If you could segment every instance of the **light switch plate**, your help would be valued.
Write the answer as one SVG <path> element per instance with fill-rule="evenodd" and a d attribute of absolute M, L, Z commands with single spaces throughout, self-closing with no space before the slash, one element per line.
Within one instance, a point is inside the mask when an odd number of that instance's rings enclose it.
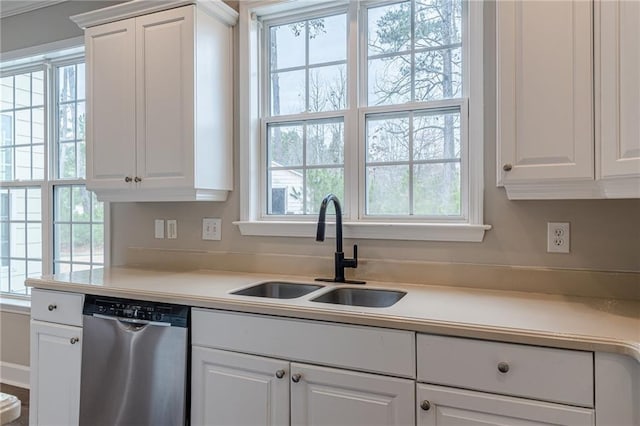
<path fill-rule="evenodd" d="M 202 240 L 221 240 L 221 219 L 217 218 L 203 218 L 202 225 Z"/>
<path fill-rule="evenodd" d="M 156 219 L 154 223 L 155 233 L 155 238 L 158 239 L 164 239 L 165 237 L 165 221 L 162 219 Z"/>
<path fill-rule="evenodd" d="M 167 238 L 170 239 L 177 239 L 177 220 L 167 220 Z"/>

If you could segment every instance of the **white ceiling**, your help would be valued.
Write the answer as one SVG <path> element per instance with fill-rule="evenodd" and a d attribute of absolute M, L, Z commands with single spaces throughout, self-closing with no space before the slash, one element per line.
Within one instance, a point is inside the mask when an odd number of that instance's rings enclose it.
<path fill-rule="evenodd" d="M 0 17 L 3 18 L 14 15 L 49 6 L 58 3 L 60 3 L 67 0 L 0 0 Z"/>

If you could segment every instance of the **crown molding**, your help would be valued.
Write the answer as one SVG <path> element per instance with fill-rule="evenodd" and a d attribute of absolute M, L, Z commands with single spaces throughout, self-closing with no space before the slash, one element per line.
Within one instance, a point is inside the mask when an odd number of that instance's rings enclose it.
<path fill-rule="evenodd" d="M 51 6 L 68 0 L 35 0 L 33 1 L 24 1 L 2 2 L 0 4 L 0 18 L 4 18 L 28 12 L 38 9 Z"/>

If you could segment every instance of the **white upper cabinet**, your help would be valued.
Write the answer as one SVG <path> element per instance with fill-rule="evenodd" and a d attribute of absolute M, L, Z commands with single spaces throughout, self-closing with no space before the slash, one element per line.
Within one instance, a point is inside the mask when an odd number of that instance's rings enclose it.
<path fill-rule="evenodd" d="M 232 28 L 238 14 L 220 1 L 188 1 L 126 3 L 73 17 L 74 21 L 86 29 L 88 129 L 87 144 L 87 187 L 97 193 L 99 199 L 109 201 L 224 201 L 232 187 Z"/>
<path fill-rule="evenodd" d="M 640 126 L 637 119 L 640 113 L 639 54 L 640 5 L 626 1 L 595 1 L 572 0 L 562 1 L 514 1 L 496 2 L 497 36 L 497 125 L 498 185 L 504 185 L 509 199 L 548 199 L 623 198 L 640 197 Z"/>
<path fill-rule="evenodd" d="M 598 177 L 602 180 L 605 193 L 612 195 L 626 191 L 635 191 L 635 197 L 640 197 L 640 29 L 640 1 L 597 1 L 595 5 L 596 43 L 596 117 L 600 117 L 596 124 L 596 146 L 601 160 L 599 166 Z M 619 178 L 634 177 L 637 179 L 626 182 Z"/>
<path fill-rule="evenodd" d="M 500 166 L 510 170 L 502 175 L 502 181 L 506 184 L 532 180 L 593 179 L 592 46 L 591 41 L 592 15 L 589 1 L 506 1 L 497 3 L 498 81 L 498 101 Z"/>

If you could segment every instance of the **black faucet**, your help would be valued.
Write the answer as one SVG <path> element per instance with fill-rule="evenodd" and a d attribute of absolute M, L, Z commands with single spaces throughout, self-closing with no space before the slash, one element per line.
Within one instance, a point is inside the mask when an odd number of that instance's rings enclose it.
<path fill-rule="evenodd" d="M 345 280 L 344 268 L 357 268 L 357 245 L 354 245 L 354 257 L 351 259 L 344 257 L 343 248 L 342 225 L 342 212 L 339 200 L 334 194 L 328 194 L 322 201 L 319 213 L 316 241 L 324 241 L 325 237 L 325 230 L 326 224 L 325 220 L 327 207 L 329 202 L 333 200 L 336 216 L 336 251 L 334 255 L 335 263 L 334 279 L 322 278 L 316 278 L 316 281 L 335 282 L 357 284 L 365 284 L 365 281 Z"/>

